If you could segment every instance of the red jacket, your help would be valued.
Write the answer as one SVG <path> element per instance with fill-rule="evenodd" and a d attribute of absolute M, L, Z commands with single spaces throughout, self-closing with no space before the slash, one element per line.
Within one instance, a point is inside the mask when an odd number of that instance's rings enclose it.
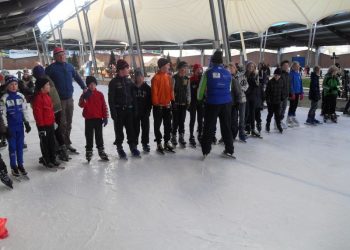
<path fill-rule="evenodd" d="M 34 116 L 37 126 L 50 126 L 54 124 L 55 122 L 55 118 L 53 106 L 51 98 L 48 94 L 45 94 L 41 92 L 37 93 L 39 94 L 36 94 L 32 103 L 32 107 Z"/>
<path fill-rule="evenodd" d="M 79 106 L 83 108 L 83 117 L 86 119 L 101 119 L 108 118 L 108 112 L 106 104 L 104 97 L 102 93 L 96 89 L 95 89 L 89 97 L 88 97 L 86 101 L 83 97 L 84 93 L 80 98 L 79 102 Z"/>

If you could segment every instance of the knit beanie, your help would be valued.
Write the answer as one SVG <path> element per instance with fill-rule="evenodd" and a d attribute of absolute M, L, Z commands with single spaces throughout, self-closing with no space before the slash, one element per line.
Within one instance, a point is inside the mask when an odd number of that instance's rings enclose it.
<path fill-rule="evenodd" d="M 38 65 L 34 67 L 32 71 L 32 75 L 37 79 L 45 75 L 45 69 L 40 65 Z"/>
<path fill-rule="evenodd" d="M 15 82 L 18 83 L 18 78 L 12 75 L 9 75 L 5 76 L 5 85 L 7 85 L 11 83 L 11 82 Z"/>

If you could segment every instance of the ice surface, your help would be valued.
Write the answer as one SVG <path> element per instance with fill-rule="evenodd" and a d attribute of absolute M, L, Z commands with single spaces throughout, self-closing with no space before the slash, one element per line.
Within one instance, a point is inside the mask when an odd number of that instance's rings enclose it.
<path fill-rule="evenodd" d="M 316 127 L 308 127 L 303 124 L 307 110 L 300 107 L 297 112 L 301 127 L 286 130 L 283 135 L 273 132 L 269 134 L 263 133 L 264 140 L 250 138 L 247 144 L 235 143 L 236 160 L 220 158 L 219 154 L 224 148 L 220 145 L 214 146 L 212 152 L 205 161 L 201 161 L 201 152 L 199 148 L 177 149 L 177 154 L 158 155 L 155 151 L 153 129 L 151 125 L 152 152 L 148 155 L 142 155 L 142 159 L 118 160 L 113 144 L 114 134 L 111 119 L 104 131 L 106 150 L 112 158 L 109 163 L 99 162 L 96 150 L 89 166 L 85 160 L 84 121 L 77 103 L 80 88 L 75 86 L 75 107 L 72 140 L 81 153 L 73 158 L 66 166 L 66 170 L 55 173 L 45 171 L 37 162 L 40 155 L 37 131 L 33 130 L 26 138 L 29 148 L 25 153 L 25 165 L 32 180 L 16 183 L 12 192 L 0 184 L 0 217 L 7 217 L 10 237 L 0 242 L 0 250 L 19 249 L 109 249 L 154 250 L 177 249 L 181 250 L 198 249 L 259 249 L 337 250 L 350 248 L 350 158 L 349 154 L 350 138 L 350 118 L 339 116 L 339 124 L 326 124 Z M 8 165 L 8 152 L 5 148 L 0 152 Z M 107 87 L 97 86 L 106 94 Z"/>

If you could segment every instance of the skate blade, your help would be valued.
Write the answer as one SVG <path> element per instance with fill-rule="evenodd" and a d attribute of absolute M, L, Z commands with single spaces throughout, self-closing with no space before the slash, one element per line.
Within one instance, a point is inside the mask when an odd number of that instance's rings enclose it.
<path fill-rule="evenodd" d="M 230 155 L 222 154 L 222 157 L 225 158 L 231 159 L 235 159 L 237 158 L 233 155 Z"/>
<path fill-rule="evenodd" d="M 29 181 L 31 179 L 27 176 L 29 175 L 22 175 L 21 178 L 23 180 Z"/>

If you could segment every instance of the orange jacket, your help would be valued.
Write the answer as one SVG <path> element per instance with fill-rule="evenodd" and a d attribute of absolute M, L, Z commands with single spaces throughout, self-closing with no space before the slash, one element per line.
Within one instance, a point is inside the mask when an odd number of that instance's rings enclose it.
<path fill-rule="evenodd" d="M 151 84 L 152 100 L 152 104 L 155 106 L 166 106 L 170 105 L 171 101 L 174 100 L 174 96 L 171 75 L 170 77 L 167 73 L 159 72 L 155 74 L 155 75 L 152 79 Z"/>

